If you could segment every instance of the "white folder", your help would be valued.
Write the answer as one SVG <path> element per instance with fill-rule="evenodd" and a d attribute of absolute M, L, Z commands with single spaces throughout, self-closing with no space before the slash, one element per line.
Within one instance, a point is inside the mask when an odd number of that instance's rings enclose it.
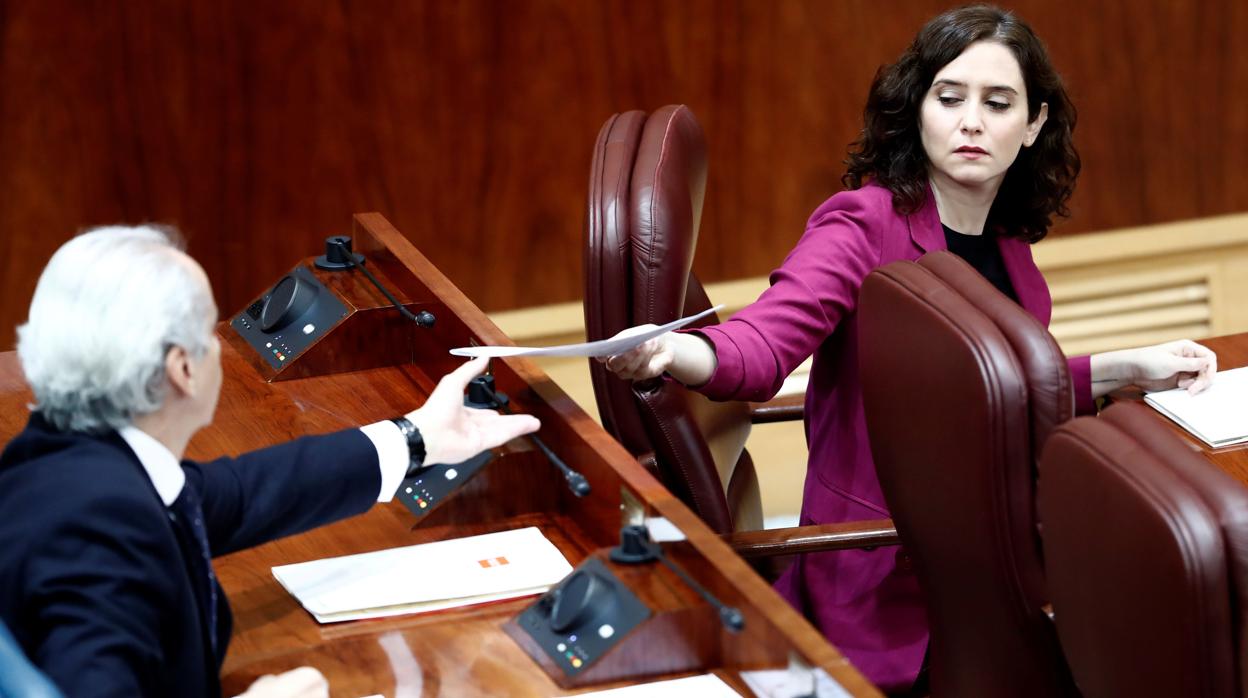
<path fill-rule="evenodd" d="M 1218 372 L 1207 389 L 1196 395 L 1191 395 L 1184 388 L 1150 393 L 1145 396 L 1145 402 L 1212 447 L 1221 447 L 1248 442 L 1248 367 Z"/>
<path fill-rule="evenodd" d="M 542 593 L 573 571 L 567 560 L 536 526 L 470 537 L 273 567 L 274 577 L 321 623 L 431 611 Z"/>

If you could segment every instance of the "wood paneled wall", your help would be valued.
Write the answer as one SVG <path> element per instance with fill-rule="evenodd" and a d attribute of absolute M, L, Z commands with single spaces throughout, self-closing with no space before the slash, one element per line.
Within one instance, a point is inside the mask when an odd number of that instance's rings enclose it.
<path fill-rule="evenodd" d="M 951 3 L 935 1 L 821 0 L 427 0 L 354 2 L 206 0 L 0 0 L 0 348 L 11 347 L 41 266 L 59 244 L 85 225 L 155 220 L 180 225 L 214 283 L 223 312 L 234 312 L 332 233 L 347 232 L 352 212 L 380 210 L 484 309 L 496 310 L 579 298 L 581 224 L 591 146 L 599 126 L 613 112 L 683 101 L 691 106 L 708 134 L 711 173 L 697 271 L 709 281 L 765 274 L 797 240 L 809 211 L 837 188 L 845 146 L 856 134 L 866 90 L 876 67 L 895 58 L 926 19 Z M 1057 232 L 1073 233 L 1248 210 L 1248 4 L 1238 0 L 1029 0 L 1011 4 L 1045 39 L 1081 113 L 1076 137 L 1086 164 L 1070 219 Z"/>

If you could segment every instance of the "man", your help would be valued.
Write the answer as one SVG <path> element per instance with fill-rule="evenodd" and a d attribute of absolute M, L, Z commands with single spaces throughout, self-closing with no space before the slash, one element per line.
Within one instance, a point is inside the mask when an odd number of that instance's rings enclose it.
<path fill-rule="evenodd" d="M 464 408 L 461 396 L 468 381 L 484 369 L 484 361 L 469 362 L 444 378 L 423 406 L 399 419 L 296 441 L 208 464 L 180 460 L 193 433 L 211 422 L 222 381 L 219 344 L 213 330 L 218 315 L 204 271 L 159 228 L 98 228 L 69 241 L 54 255 L 38 282 L 27 323 L 18 329 L 18 355 L 36 401 L 28 426 L 0 455 L 0 615 L 31 659 L 69 696 L 218 696 L 218 672 L 230 638 L 232 616 L 209 559 L 364 512 L 373 502 L 390 500 L 424 441 L 424 463 L 457 462 L 538 428 L 537 419 Z"/>

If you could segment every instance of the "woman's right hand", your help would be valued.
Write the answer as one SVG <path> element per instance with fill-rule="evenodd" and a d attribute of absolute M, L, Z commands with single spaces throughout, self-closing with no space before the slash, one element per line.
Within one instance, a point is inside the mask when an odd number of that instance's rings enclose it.
<path fill-rule="evenodd" d="M 670 341 L 671 333 L 665 333 L 644 342 L 640 345 L 626 352 L 601 359 L 608 369 L 623 379 L 637 381 L 650 379 L 663 374 L 669 369 L 676 358 Z M 612 338 L 617 339 L 651 330 L 656 327 L 653 323 L 625 329 Z"/>
<path fill-rule="evenodd" d="M 710 380 L 717 366 L 717 358 L 711 344 L 699 334 L 668 332 L 650 339 L 629 351 L 599 360 L 605 362 L 607 368 L 623 379 L 637 381 L 650 379 L 667 373 L 680 383 L 689 386 L 700 386 Z M 627 329 L 617 334 L 615 339 L 654 329 L 655 325 L 650 324 Z"/>

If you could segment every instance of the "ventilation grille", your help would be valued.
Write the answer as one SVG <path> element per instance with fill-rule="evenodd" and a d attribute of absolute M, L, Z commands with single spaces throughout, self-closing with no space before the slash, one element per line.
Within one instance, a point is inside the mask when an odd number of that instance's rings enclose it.
<path fill-rule="evenodd" d="M 1077 355 L 1151 344 L 1182 338 L 1199 338 L 1211 335 L 1210 268 L 1168 270 L 1164 272 L 1096 278 L 1055 284 L 1052 289 L 1054 304 L 1050 330 L 1066 354 Z"/>

